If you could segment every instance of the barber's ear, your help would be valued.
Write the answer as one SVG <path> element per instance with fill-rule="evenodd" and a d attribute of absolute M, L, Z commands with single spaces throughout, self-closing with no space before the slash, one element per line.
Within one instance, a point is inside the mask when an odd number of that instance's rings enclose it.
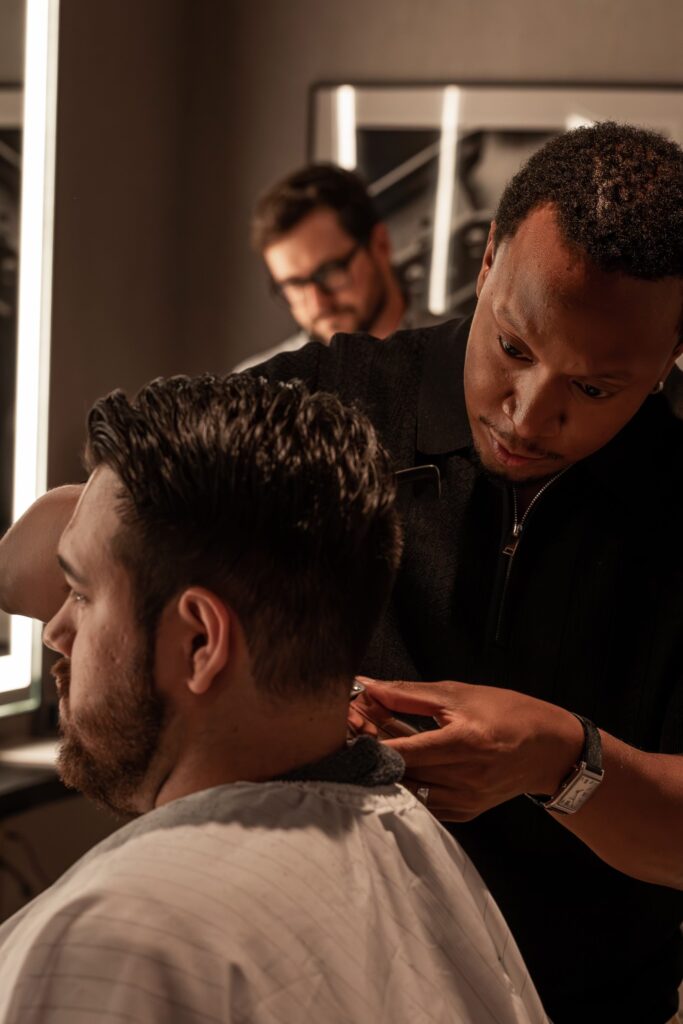
<path fill-rule="evenodd" d="M 676 346 L 673 351 L 662 372 L 661 379 L 665 381 L 669 374 L 672 370 L 676 362 L 683 354 L 683 342 L 679 342 Z"/>
<path fill-rule="evenodd" d="M 224 603 L 213 592 L 200 587 L 192 587 L 183 592 L 177 604 L 178 613 L 185 627 L 186 644 L 189 669 L 186 685 L 191 692 L 198 695 L 207 692 L 216 677 L 226 666 L 230 651 L 230 614 Z"/>
<path fill-rule="evenodd" d="M 476 291 L 477 298 L 479 297 L 489 273 L 493 265 L 495 254 L 495 246 L 494 239 L 496 227 L 495 221 L 492 221 L 490 227 L 481 267 L 477 278 Z"/>

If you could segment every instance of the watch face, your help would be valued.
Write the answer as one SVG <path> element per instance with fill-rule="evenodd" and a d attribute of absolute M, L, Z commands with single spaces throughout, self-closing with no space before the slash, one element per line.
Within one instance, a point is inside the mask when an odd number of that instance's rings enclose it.
<path fill-rule="evenodd" d="M 557 798 L 546 806 L 548 810 L 558 811 L 569 814 L 574 813 L 582 807 L 602 782 L 603 773 L 597 774 L 583 767 L 578 769 L 575 777 L 569 781 Z"/>

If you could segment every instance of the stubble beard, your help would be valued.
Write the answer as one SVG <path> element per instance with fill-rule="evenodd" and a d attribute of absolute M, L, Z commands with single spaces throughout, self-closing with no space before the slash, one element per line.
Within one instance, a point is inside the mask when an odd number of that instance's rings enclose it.
<path fill-rule="evenodd" d="M 66 704 L 60 720 L 61 739 L 57 759 L 57 770 L 64 784 L 113 812 L 117 817 L 132 818 L 141 813 L 135 801 L 147 778 L 151 764 L 158 750 L 166 715 L 166 704 L 155 690 L 153 666 L 154 662 L 153 644 L 144 640 L 119 676 L 108 680 L 107 693 L 100 706 L 71 715 L 68 709 L 68 689 L 70 678 L 70 662 L 63 658 L 53 667 L 53 673 L 59 680 Z"/>
<path fill-rule="evenodd" d="M 561 468 L 549 473 L 537 474 L 522 478 L 515 477 L 507 473 L 502 468 L 489 466 L 482 457 L 480 445 L 475 439 L 471 450 L 474 464 L 480 469 L 484 476 L 496 484 L 520 488 L 531 487 L 541 487 L 559 473 Z"/>
<path fill-rule="evenodd" d="M 378 321 L 385 309 L 389 300 L 389 290 L 378 268 L 375 268 L 377 276 L 377 289 L 375 298 L 367 313 L 363 316 L 359 315 L 357 309 L 351 306 L 338 306 L 331 315 L 338 315 L 351 314 L 357 316 L 355 325 L 350 333 L 372 333 L 372 327 Z M 311 339 L 329 345 L 334 334 L 339 332 L 334 331 L 327 338 L 315 332 L 315 320 L 308 333 Z"/>

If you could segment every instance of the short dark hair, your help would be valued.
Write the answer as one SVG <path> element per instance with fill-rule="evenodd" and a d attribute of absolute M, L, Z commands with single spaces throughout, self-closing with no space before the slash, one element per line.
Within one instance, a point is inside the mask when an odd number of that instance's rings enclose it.
<path fill-rule="evenodd" d="M 400 555 L 401 539 L 394 503 L 394 483 L 388 457 L 367 417 L 327 393 L 310 394 L 301 382 L 283 384 L 241 374 L 219 378 L 208 374 L 193 378 L 182 376 L 153 380 L 130 402 L 120 389 L 97 401 L 88 415 L 85 462 L 89 472 L 103 464 L 117 473 L 122 485 L 117 509 L 123 524 L 114 542 L 114 554 L 131 573 L 140 623 L 151 635 L 167 602 L 188 585 L 202 585 L 212 590 L 232 607 L 243 625 L 257 683 L 277 694 L 307 693 L 354 675 L 388 596 Z"/>
<path fill-rule="evenodd" d="M 656 132 L 625 124 L 603 122 L 592 126 L 575 129 L 550 140 L 529 159 L 506 187 L 496 214 L 496 244 L 514 235 L 521 223 L 532 210 L 549 203 L 554 207 L 562 233 L 569 245 L 584 253 L 603 271 L 612 271 L 647 280 L 658 280 L 671 276 L 683 276 L 683 149 Z"/>
<path fill-rule="evenodd" d="M 320 208 L 328 208 L 335 212 L 344 231 L 352 238 L 361 243 L 367 242 L 375 225 L 381 219 L 362 179 L 356 174 L 329 163 L 317 163 L 305 167 L 289 175 L 267 190 L 258 200 L 252 220 L 251 234 L 253 246 L 259 253 L 292 229 L 310 213 Z"/>

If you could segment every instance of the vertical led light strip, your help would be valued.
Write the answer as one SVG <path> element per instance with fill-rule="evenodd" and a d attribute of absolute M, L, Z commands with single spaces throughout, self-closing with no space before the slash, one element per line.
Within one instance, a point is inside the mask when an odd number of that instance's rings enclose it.
<path fill-rule="evenodd" d="M 47 486 L 47 428 L 52 270 L 58 26 L 59 0 L 27 0 L 26 25 L 19 264 L 13 517 L 17 518 Z M 0 659 L 0 692 L 29 686 L 32 678 L 32 655 L 40 650 L 39 636 L 30 619 L 13 617 L 11 629 L 11 654 Z"/>
<path fill-rule="evenodd" d="M 353 171 L 357 165 L 356 126 L 356 91 L 354 87 L 349 85 L 341 85 L 336 90 L 336 139 L 337 161 L 338 165 L 345 169 Z"/>
<path fill-rule="evenodd" d="M 581 127 L 592 127 L 596 122 L 580 114 L 568 114 L 565 120 L 565 125 L 567 132 Z"/>
<path fill-rule="evenodd" d="M 436 315 L 444 314 L 447 308 L 448 268 L 455 182 L 455 173 L 460 102 L 460 88 L 448 85 L 444 90 L 442 104 L 440 147 L 434 217 L 433 239 L 428 298 L 428 307 L 430 312 Z"/>

